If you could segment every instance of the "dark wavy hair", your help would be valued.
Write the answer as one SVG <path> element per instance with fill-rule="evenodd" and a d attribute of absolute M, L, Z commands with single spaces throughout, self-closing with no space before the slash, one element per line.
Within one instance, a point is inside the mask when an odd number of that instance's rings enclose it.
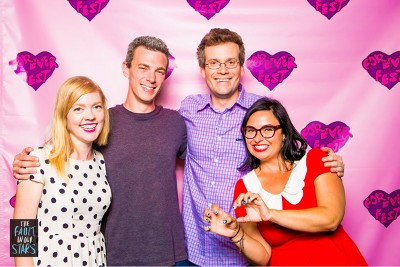
<path fill-rule="evenodd" d="M 246 113 L 243 120 L 242 124 L 242 128 L 246 126 L 249 119 L 251 115 L 258 111 L 271 110 L 281 126 L 282 132 L 285 136 L 285 138 L 283 142 L 283 146 L 280 152 L 283 160 L 288 161 L 292 163 L 295 161 L 299 160 L 305 155 L 307 147 L 307 143 L 306 141 L 295 128 L 291 121 L 289 116 L 284 106 L 277 100 L 269 98 L 264 97 L 256 101 L 249 109 Z M 249 171 L 256 168 L 260 167 L 260 160 L 253 156 L 246 147 L 247 156 L 243 164 L 240 168 L 240 170 L 245 171 Z M 245 137 L 242 130 L 243 141 L 245 142 Z"/>

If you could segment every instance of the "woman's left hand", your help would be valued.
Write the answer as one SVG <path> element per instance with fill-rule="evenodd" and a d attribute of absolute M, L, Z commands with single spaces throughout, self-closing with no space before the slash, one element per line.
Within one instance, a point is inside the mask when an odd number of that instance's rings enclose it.
<path fill-rule="evenodd" d="M 243 205 L 246 210 L 247 214 L 246 216 L 237 218 L 237 222 L 256 222 L 267 221 L 271 219 L 271 215 L 270 210 L 262 199 L 260 195 L 249 191 L 246 193 L 241 193 L 235 201 L 234 204 L 234 210 L 242 205 Z"/>

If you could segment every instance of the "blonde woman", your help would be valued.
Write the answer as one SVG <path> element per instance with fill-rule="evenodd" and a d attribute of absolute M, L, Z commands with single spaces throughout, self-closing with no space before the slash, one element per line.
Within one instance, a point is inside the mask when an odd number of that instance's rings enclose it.
<path fill-rule="evenodd" d="M 106 99 L 100 87 L 87 77 L 79 76 L 70 78 L 63 83 L 58 92 L 54 111 L 50 137 L 44 146 L 34 150 L 30 154 L 39 157 L 40 166 L 35 174 L 31 175 L 29 180 L 18 181 L 14 219 L 38 219 L 38 257 L 15 257 L 16 266 L 95 266 L 106 266 L 106 255 L 103 235 L 100 231 L 102 217 L 110 205 L 111 199 L 111 191 L 106 178 L 106 170 L 102 154 L 92 148 L 93 141 L 101 146 L 106 144 L 110 128 Z"/>

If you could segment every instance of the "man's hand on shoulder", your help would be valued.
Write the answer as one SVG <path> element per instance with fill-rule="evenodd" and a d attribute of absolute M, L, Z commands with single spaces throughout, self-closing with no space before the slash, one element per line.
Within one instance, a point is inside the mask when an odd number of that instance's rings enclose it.
<path fill-rule="evenodd" d="M 38 158 L 34 156 L 30 156 L 29 153 L 33 151 L 33 148 L 29 147 L 28 147 L 26 148 L 25 148 L 18 154 L 14 157 L 13 166 L 13 172 L 14 178 L 20 180 L 24 180 L 29 179 L 29 176 L 37 172 L 35 167 L 41 166 L 40 165 Z"/>
<path fill-rule="evenodd" d="M 327 147 L 323 147 L 320 149 L 324 151 L 324 152 L 328 153 L 328 156 L 321 159 L 323 160 L 325 168 L 326 167 L 330 167 L 330 171 L 333 173 L 337 173 L 337 174 L 341 179 L 344 175 L 344 171 L 345 165 L 341 156 L 334 153 L 334 152 L 331 148 Z"/>

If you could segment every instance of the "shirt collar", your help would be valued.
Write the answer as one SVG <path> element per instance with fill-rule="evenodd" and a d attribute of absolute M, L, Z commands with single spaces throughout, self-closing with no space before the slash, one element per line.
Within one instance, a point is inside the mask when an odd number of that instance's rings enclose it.
<path fill-rule="evenodd" d="M 248 109 L 253 103 L 249 97 L 248 97 L 242 84 L 239 84 L 238 90 L 239 92 L 239 96 L 237 100 L 234 105 L 230 108 L 229 109 L 233 108 L 236 105 L 238 105 L 246 109 Z M 212 108 L 211 95 L 209 94 L 205 94 L 204 96 L 203 94 L 201 101 L 198 106 L 198 110 L 196 111 L 200 111 L 203 110 L 208 107 Z"/>
<path fill-rule="evenodd" d="M 299 161 L 295 161 L 295 167 L 292 171 L 286 184 L 284 189 L 280 194 L 274 194 L 270 193 L 264 189 L 254 170 L 253 170 L 242 178 L 247 190 L 259 194 L 269 208 L 274 209 L 283 210 L 282 197 L 286 199 L 290 203 L 293 205 L 297 205 L 301 200 L 303 196 L 303 189 L 305 185 L 304 181 L 307 173 L 307 169 L 306 160 L 307 156 L 306 155 Z"/>

